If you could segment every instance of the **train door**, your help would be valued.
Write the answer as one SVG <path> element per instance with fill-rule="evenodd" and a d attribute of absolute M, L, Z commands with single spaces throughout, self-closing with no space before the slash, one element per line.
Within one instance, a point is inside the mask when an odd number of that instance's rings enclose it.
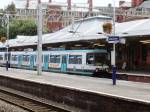
<path fill-rule="evenodd" d="M 67 55 L 63 55 L 62 57 L 61 70 L 62 72 L 66 72 L 67 70 Z"/>
<path fill-rule="evenodd" d="M 48 60 L 49 56 L 50 55 L 44 55 L 44 70 L 48 70 L 49 58 Z"/>
<path fill-rule="evenodd" d="M 22 62 L 22 55 L 18 55 L 18 68 L 21 68 Z"/>
<path fill-rule="evenodd" d="M 30 69 L 33 69 L 34 65 L 34 56 L 32 54 L 30 57 Z"/>

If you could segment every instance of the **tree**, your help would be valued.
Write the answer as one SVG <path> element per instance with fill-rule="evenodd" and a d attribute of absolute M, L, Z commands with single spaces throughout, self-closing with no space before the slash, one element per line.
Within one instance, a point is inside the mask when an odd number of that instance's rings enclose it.
<path fill-rule="evenodd" d="M 10 38 L 16 38 L 17 35 L 26 35 L 30 36 L 37 35 L 37 25 L 35 21 L 30 19 L 26 19 L 28 20 L 13 20 L 10 24 Z"/>
<path fill-rule="evenodd" d="M 112 32 L 112 23 L 104 23 L 103 26 L 103 32 L 109 34 Z"/>
<path fill-rule="evenodd" d="M 6 37 L 1 37 L 0 40 L 3 44 L 4 43 L 6 42 Z"/>
<path fill-rule="evenodd" d="M 30 19 L 18 20 L 20 19 L 16 20 L 14 17 L 16 12 L 15 4 L 12 2 L 11 4 L 7 6 L 7 7 L 2 14 L 1 16 L 0 14 L 1 18 L 5 16 L 6 16 L 5 13 L 6 12 L 7 14 L 11 14 L 9 16 L 9 39 L 13 39 L 17 37 L 17 35 L 25 35 L 30 36 L 37 35 L 37 24 L 35 20 L 33 19 L 28 18 Z M 0 37 L 6 37 L 7 31 L 7 21 L 4 20 L 6 19 L 1 19 L 0 22 Z M 45 30 L 42 32 L 46 33 L 49 31 L 45 28 L 42 28 Z"/>
<path fill-rule="evenodd" d="M 10 5 L 9 4 L 5 10 L 7 12 L 10 14 L 16 14 L 16 7 L 14 3 L 12 2 Z"/>
<path fill-rule="evenodd" d="M 6 34 L 6 29 L 4 27 L 0 27 L 0 41 L 3 43 L 5 43 L 6 39 L 6 35 L 5 32 Z"/>

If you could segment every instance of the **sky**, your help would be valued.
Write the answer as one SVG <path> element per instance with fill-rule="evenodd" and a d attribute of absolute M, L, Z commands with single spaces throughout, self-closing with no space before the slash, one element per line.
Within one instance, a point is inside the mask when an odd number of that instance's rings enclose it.
<path fill-rule="evenodd" d="M 109 3 L 113 4 L 115 2 L 113 1 L 117 2 L 115 3 L 117 7 L 118 5 L 118 3 L 120 0 L 93 0 L 93 5 L 96 6 L 108 6 Z M 4 8 L 14 0 L 0 0 L 0 8 Z M 72 0 L 73 3 L 87 3 L 88 0 Z M 60 2 L 64 2 L 68 0 L 51 0 L 53 1 Z M 47 2 L 49 0 L 40 0 L 43 2 Z M 132 0 L 123 0 L 125 1 L 129 1 L 129 2 Z M 19 0 L 17 1 L 21 1 L 23 0 Z"/>

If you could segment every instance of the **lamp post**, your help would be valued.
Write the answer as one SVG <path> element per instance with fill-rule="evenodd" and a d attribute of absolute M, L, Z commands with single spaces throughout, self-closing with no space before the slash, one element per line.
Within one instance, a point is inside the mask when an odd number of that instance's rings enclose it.
<path fill-rule="evenodd" d="M 43 17 L 42 12 L 42 4 L 40 3 L 38 3 L 38 8 L 37 6 L 38 10 L 37 14 L 38 18 L 38 40 L 37 51 L 38 49 L 37 56 L 38 61 L 37 66 L 37 73 L 38 75 L 42 75 L 42 15 Z"/>

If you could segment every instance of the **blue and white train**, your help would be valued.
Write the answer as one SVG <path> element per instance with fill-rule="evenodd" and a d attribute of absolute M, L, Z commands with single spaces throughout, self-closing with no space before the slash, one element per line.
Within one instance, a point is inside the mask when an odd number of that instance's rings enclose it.
<path fill-rule="evenodd" d="M 68 73 L 78 74 L 82 75 L 86 75 L 91 76 L 93 72 L 96 68 L 98 68 L 103 71 L 107 71 L 109 69 L 108 62 L 108 55 L 106 50 L 101 49 L 97 50 L 72 50 L 54 51 L 43 51 L 42 54 L 42 67 L 43 71 L 59 72 Z M 16 51 L 14 52 L 10 52 L 8 56 L 9 64 L 10 62 L 10 67 L 18 68 L 23 69 L 31 69 L 35 70 L 37 66 L 37 52 L 34 52 Z M 6 60 L 7 60 L 7 56 L 5 52 L 0 52 L 0 66 L 5 66 Z"/>

